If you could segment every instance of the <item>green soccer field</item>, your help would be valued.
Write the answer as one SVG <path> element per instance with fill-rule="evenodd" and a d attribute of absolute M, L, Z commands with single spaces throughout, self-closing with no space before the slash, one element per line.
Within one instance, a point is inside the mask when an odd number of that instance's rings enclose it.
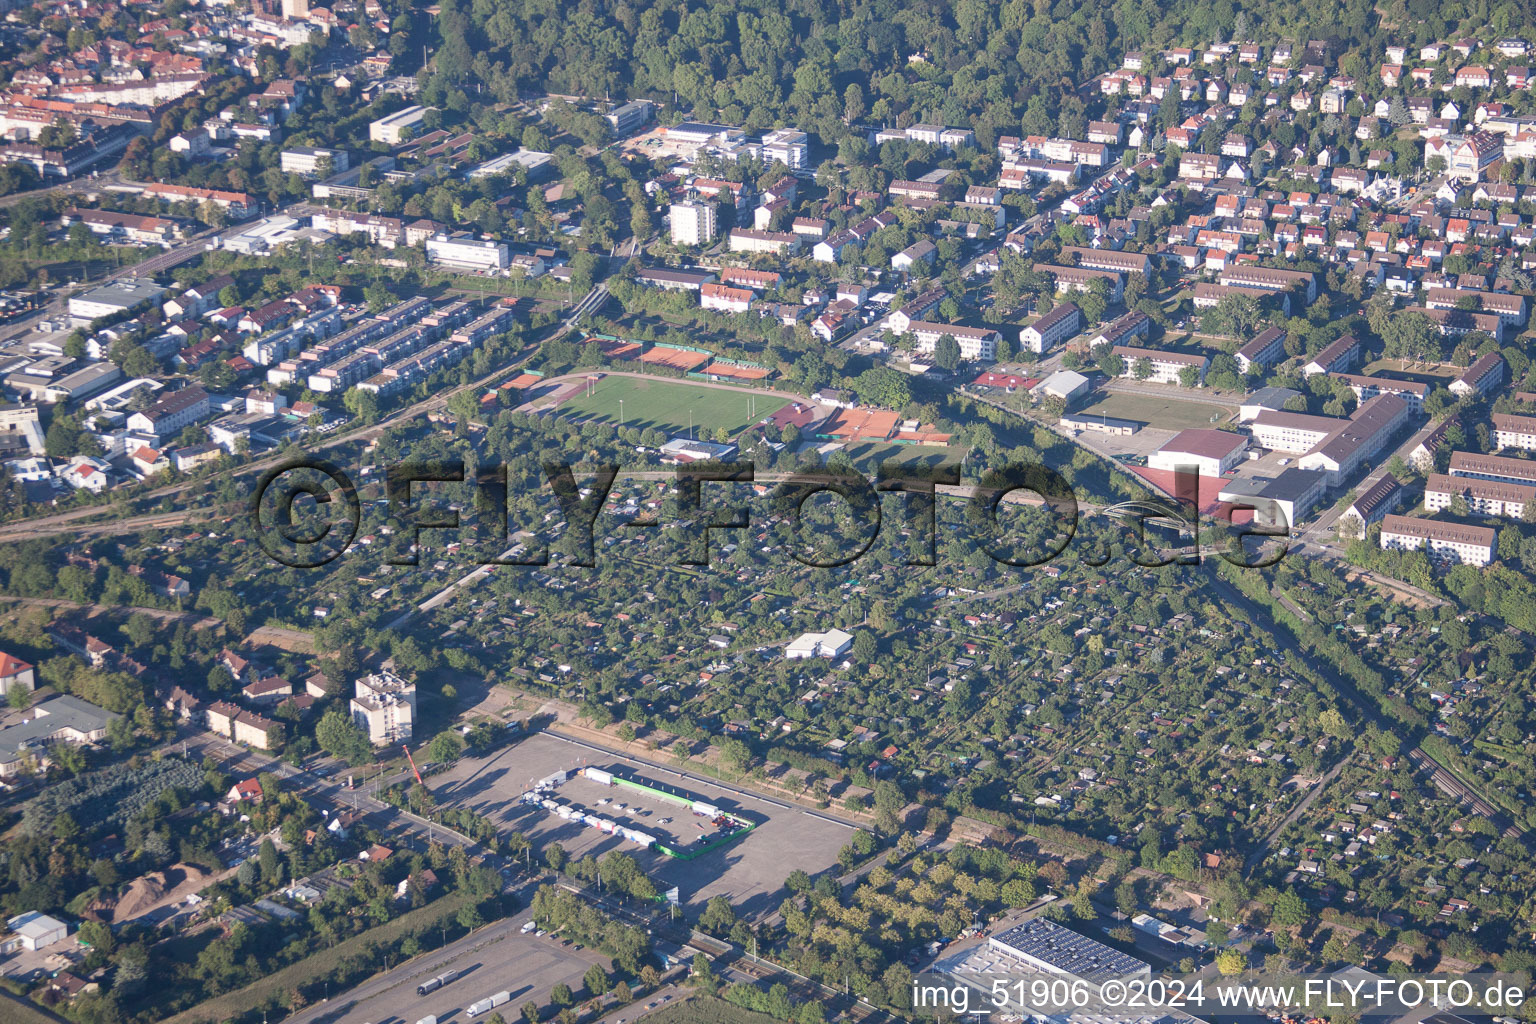
<path fill-rule="evenodd" d="M 560 408 L 561 415 L 574 419 L 618 423 L 631 427 L 660 429 L 670 434 L 687 434 L 691 419 L 696 438 L 724 427 L 733 437 L 745 428 L 789 404 L 789 399 L 754 390 L 700 386 L 669 379 L 650 380 L 609 376 L 598 381 L 593 389 L 563 403 Z"/>

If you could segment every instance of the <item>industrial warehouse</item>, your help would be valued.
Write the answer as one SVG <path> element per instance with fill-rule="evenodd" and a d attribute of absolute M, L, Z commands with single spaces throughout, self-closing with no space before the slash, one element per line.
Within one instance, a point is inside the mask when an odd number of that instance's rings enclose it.
<path fill-rule="evenodd" d="M 521 803 L 536 806 L 564 820 L 577 822 L 680 860 L 693 859 L 751 833 L 756 824 L 704 800 L 616 768 L 583 767 L 574 771 L 558 771 L 539 781 L 520 796 Z M 677 819 L 668 814 L 675 810 Z"/>

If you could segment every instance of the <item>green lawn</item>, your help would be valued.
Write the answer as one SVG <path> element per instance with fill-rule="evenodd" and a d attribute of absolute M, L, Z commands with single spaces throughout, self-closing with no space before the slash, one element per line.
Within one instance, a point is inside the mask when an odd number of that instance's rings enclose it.
<path fill-rule="evenodd" d="M 1382 373 L 1426 383 L 1449 382 L 1461 374 L 1461 369 L 1449 364 L 1418 363 L 1397 359 L 1380 358 L 1365 366 L 1360 372 L 1366 375 Z"/>
<path fill-rule="evenodd" d="M 60 1018 L 44 1010 L 31 1002 L 7 992 L 0 992 L 0 1018 L 11 1024 L 59 1024 Z"/>
<path fill-rule="evenodd" d="M 1127 394 L 1108 394 L 1102 401 L 1079 410 L 1079 414 L 1101 414 L 1109 417 L 1133 420 L 1152 426 L 1167 429 L 1208 428 L 1214 426 L 1211 417 L 1215 414 L 1217 423 L 1229 421 L 1235 412 L 1235 407 L 1226 408 L 1200 403 L 1182 401 L 1171 395 L 1166 398 Z"/>
<path fill-rule="evenodd" d="M 654 427 L 669 433 L 686 433 L 691 423 L 698 438 L 724 427 L 732 436 L 788 404 L 789 399 L 759 390 L 697 386 L 671 379 L 647 379 L 607 376 L 597 382 L 594 389 L 562 404 L 559 413 L 574 419 L 619 423 L 622 400 L 622 423 L 627 426 L 642 428 Z"/>

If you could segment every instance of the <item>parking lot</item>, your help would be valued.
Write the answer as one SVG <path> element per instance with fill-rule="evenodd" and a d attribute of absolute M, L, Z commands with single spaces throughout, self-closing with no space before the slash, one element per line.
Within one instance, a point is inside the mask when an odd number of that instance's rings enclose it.
<path fill-rule="evenodd" d="M 841 822 L 710 782 L 681 777 L 675 770 L 647 765 L 541 732 L 485 758 L 465 758 L 428 782 L 440 803 L 460 803 L 485 815 L 500 826 L 525 833 L 534 841 L 536 854 L 556 841 L 572 856 L 600 856 L 614 849 L 632 855 L 662 889 L 677 885 L 682 904 L 698 909 L 714 895 L 726 894 L 740 914 L 755 915 L 776 910 L 784 878 L 795 866 L 815 874 L 835 864 L 839 850 L 850 841 L 852 829 Z M 754 832 L 689 861 L 678 860 L 583 824 L 519 802 L 520 795 L 556 771 L 585 766 L 625 768 L 649 782 L 674 788 L 758 824 Z M 677 804 L 625 790 L 610 789 L 585 779 L 573 779 L 561 787 L 561 796 L 611 818 L 627 818 L 628 827 L 692 842 L 699 831 L 695 817 Z M 623 813 L 616 810 L 615 803 L 626 804 Z"/>
<path fill-rule="evenodd" d="M 413 1024 L 428 1016 L 435 1016 L 439 1024 L 462 1024 L 469 1019 L 464 1011 L 469 1004 L 501 991 L 509 992 L 512 999 L 498 1009 L 506 1019 L 517 1019 L 519 1008 L 528 1000 L 547 1006 L 552 986 L 563 981 L 577 994 L 583 991 L 583 975 L 593 963 L 610 968 L 610 958 L 590 948 L 579 949 L 567 939 L 521 932 L 521 925 L 531 917 L 526 911 L 449 945 L 448 949 L 426 954 L 298 1016 L 294 1024 Z M 449 970 L 461 972 L 457 979 L 423 997 L 417 994 L 418 985 Z"/>
<path fill-rule="evenodd" d="M 626 789 L 607 786 L 578 775 L 569 779 L 554 792 L 555 798 L 571 805 L 575 808 L 613 821 L 620 826 L 641 831 L 674 849 L 686 849 L 714 831 L 708 821 L 695 815 L 685 806 L 650 795 Z M 648 783 L 657 781 L 644 776 L 635 780 Z M 595 767 L 607 767 L 595 760 Z"/>

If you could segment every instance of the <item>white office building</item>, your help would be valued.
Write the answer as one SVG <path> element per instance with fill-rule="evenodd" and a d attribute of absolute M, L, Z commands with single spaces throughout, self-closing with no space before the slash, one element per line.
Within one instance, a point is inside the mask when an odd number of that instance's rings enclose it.
<path fill-rule="evenodd" d="M 369 128 L 369 137 L 371 141 L 394 145 L 407 141 L 419 133 L 428 108 L 418 105 L 413 105 L 370 123 Z"/>
<path fill-rule="evenodd" d="M 511 264 L 508 246 L 504 242 L 438 234 L 426 240 L 425 247 L 428 260 L 438 265 L 490 273 L 504 271 Z"/>

